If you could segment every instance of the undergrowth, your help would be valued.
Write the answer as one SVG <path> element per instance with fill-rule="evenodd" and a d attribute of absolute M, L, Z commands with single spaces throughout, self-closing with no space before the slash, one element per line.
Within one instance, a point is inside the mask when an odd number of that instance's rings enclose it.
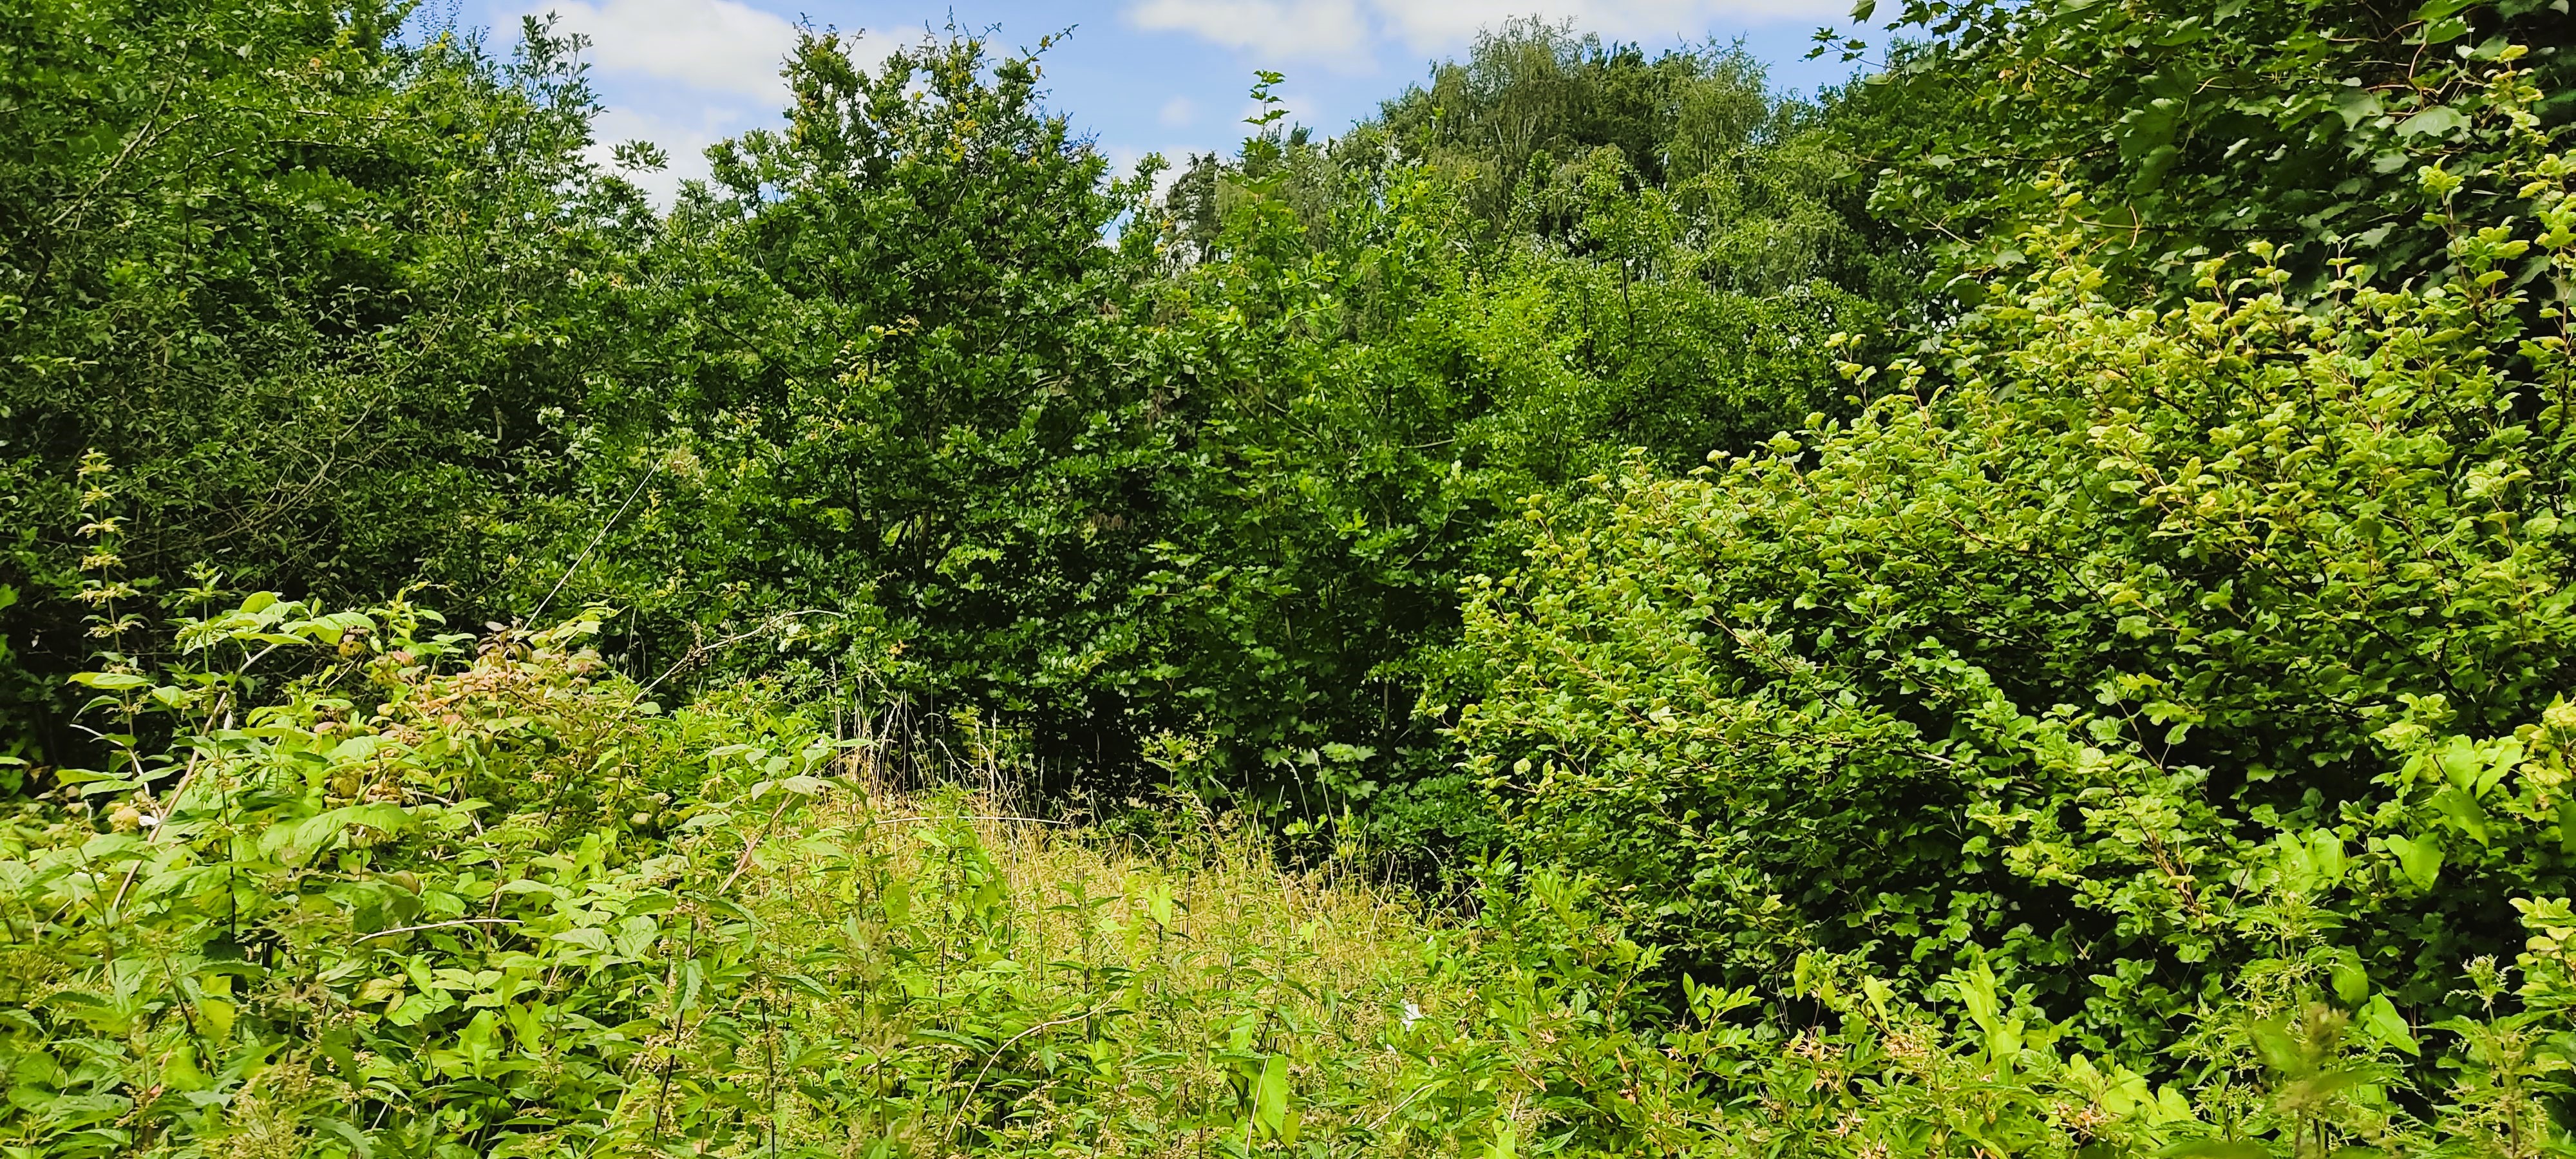
<path fill-rule="evenodd" d="M 439 634 L 435 616 L 405 605 L 338 614 L 262 595 L 178 626 L 187 666 L 86 674 L 111 767 L 44 772 L 55 787 L 0 828 L 0 1059 L 10 1077 L 0 1154 L 27 1155 L 1460 1155 L 2328 1155 L 2350 1147 L 2524 1157 L 2562 1152 L 2572 918 L 2565 901 L 2521 902 L 2534 939 L 2519 963 L 2478 962 L 2462 984 L 2512 1014 L 2361 1034 L 2330 993 L 2252 977 L 2207 1007 L 2189 1081 L 2156 1086 L 2116 1058 L 2088 1058 L 1982 966 L 1914 996 L 1813 963 L 1792 995 L 1714 991 L 1620 932 L 1615 899 L 1560 874 L 1489 863 L 1474 918 L 1429 912 L 1346 861 L 1289 868 L 1257 832 L 1202 810 L 1145 848 L 977 792 L 890 789 L 874 744 L 748 686 L 665 712 L 588 650 L 602 611 L 535 633 Z"/>

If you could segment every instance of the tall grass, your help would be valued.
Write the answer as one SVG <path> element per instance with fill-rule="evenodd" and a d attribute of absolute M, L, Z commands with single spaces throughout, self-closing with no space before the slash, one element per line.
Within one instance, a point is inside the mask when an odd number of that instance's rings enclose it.
<path fill-rule="evenodd" d="M 2565 1113 L 2576 923 L 2563 899 L 2525 905 L 2532 952 L 2467 977 L 2490 1016 L 2401 1032 L 2404 1049 L 2442 1060 L 2438 1083 L 2321 996 L 2255 983 L 2213 999 L 2186 1053 L 2199 1079 L 2163 1086 L 2084 1048 L 2007 979 L 1976 969 L 1922 995 L 1813 959 L 1776 995 L 1706 990 L 1604 917 L 1621 903 L 1547 867 L 1485 866 L 1474 918 L 1425 909 L 1365 872 L 1357 849 L 1313 865 L 1282 864 L 1264 834 L 1178 797 L 1149 842 L 1037 814 L 1005 738 L 969 729 L 945 778 L 846 717 L 739 686 L 666 713 L 589 651 L 597 613 L 545 632 L 442 636 L 417 608 L 335 614 L 260 596 L 181 626 L 188 667 L 95 673 L 93 717 L 117 758 L 101 770 L 47 770 L 51 789 L 0 826 L 0 1058 L 12 1084 L 0 1114 L 0 1155 L 335 1156 L 1445 1156 L 1508 1159 L 1524 1154 L 1778 1156 L 2329 1156 L 2349 1147 L 2532 1159 L 2569 1150 Z M 257 679 L 281 655 L 308 661 L 294 679 Z"/>
<path fill-rule="evenodd" d="M 926 1152 L 974 1144 L 1038 1155 L 1071 1145 L 1088 1154 L 1230 1153 L 1271 1141 L 1336 1140 L 1405 1153 L 1446 1132 L 1435 1120 L 1403 1113 L 1420 1100 L 1425 1058 L 1477 1012 L 1477 991 L 1454 965 L 1466 931 L 1437 925 L 1353 872 L 1283 869 L 1254 832 L 1199 813 L 1172 846 L 1149 850 L 1018 815 L 990 794 L 957 791 L 903 794 L 859 788 L 830 795 L 801 817 L 801 828 L 749 846 L 739 895 L 763 933 L 755 974 L 796 993 L 792 1035 L 805 1046 L 834 1037 L 876 1076 L 874 1098 L 794 1100 L 778 1124 L 786 1145 L 862 1149 L 879 1140 Z"/>

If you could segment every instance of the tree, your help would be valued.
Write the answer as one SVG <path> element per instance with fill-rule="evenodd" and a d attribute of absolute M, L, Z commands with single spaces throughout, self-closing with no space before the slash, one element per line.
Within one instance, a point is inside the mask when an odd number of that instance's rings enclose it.
<path fill-rule="evenodd" d="M 12 526 L 0 583 L 20 596 L 0 621 L 17 654 L 0 707 L 10 732 L 50 717 L 48 685 L 92 647 L 144 648 L 142 637 L 85 642 L 75 591 L 83 569 L 139 591 L 163 589 L 205 564 L 235 581 L 299 592 L 381 593 L 427 574 L 465 589 L 501 565 L 480 555 L 485 527 L 548 456 L 547 408 L 565 405 L 606 338 L 588 327 L 586 274 L 639 237 L 645 206 L 630 186 L 597 180 L 580 161 L 592 102 L 561 42 L 536 25 L 508 64 L 452 33 L 402 36 L 411 8 L 397 4 L 134 5 L 116 0 L 34 0 L 0 17 L 0 325 L 1 494 Z M 90 519 L 118 529 L 119 550 L 103 554 L 75 530 Z M 91 451 L 112 470 L 76 479 Z"/>

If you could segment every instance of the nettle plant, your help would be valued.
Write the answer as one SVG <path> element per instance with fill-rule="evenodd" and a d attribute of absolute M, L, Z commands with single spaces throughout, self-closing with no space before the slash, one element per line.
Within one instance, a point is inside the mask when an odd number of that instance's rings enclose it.
<path fill-rule="evenodd" d="M 2378 1049 L 2414 1057 L 2422 1026 L 2482 1012 L 2468 964 L 2510 961 L 2531 933 L 2506 900 L 2536 914 L 2576 891 L 2576 820 L 2566 753 L 2575 736 L 2576 566 L 2566 514 L 2576 403 L 2565 312 L 2576 252 L 2569 162 L 2524 113 L 2516 161 L 2476 175 L 2513 195 L 2472 197 L 2465 177 L 2428 165 L 2418 179 L 2443 212 L 2456 278 L 2388 289 L 2348 271 L 2319 298 L 2298 294 L 2275 246 L 2200 263 L 2198 298 L 2168 310 L 2119 303 L 2073 231 L 2024 235 L 2037 267 L 1921 360 L 1846 370 L 1877 397 L 1858 415 L 1674 480 L 1632 465 L 1574 512 L 1532 511 L 1540 533 L 1524 571 L 1475 593 L 1467 640 L 1491 662 L 1458 730 L 1528 857 L 1595 873 L 1644 934 L 1700 979 L 1774 985 L 1825 959 L 1936 996 L 1956 971 L 1989 967 L 2082 1049 L 2177 1074 L 2218 1010 L 2324 1001 Z M 2528 107 L 2528 79 L 2506 70 L 2493 81 L 2502 107 Z M 2076 190 L 2047 189 L 2075 216 L 2089 214 Z"/>
<path fill-rule="evenodd" d="M 0 1062 L 12 1084 L 0 1118 L 1 1154 L 446 1156 L 677 1153 L 818 1155 L 1304 1153 L 1323 1146 L 1438 1155 L 1513 1148 L 1539 1131 L 1612 1142 L 1646 1126 L 1636 1107 L 1598 1100 L 1655 1048 L 1619 1002 L 1654 956 L 1577 912 L 1570 887 L 1542 888 L 1503 957 L 1485 957 L 1475 931 L 1435 927 L 1357 884 L 1277 871 L 1241 825 L 1190 828 L 1157 858 L 1112 854 L 961 796 L 901 797 L 870 780 L 874 749 L 833 738 L 753 685 L 716 689 L 667 714 L 593 652 L 601 610 L 544 631 L 457 635 L 408 603 L 340 613 L 262 593 L 170 627 L 170 659 L 83 674 L 104 767 L 45 770 L 41 793 L 0 827 Z M 1659 1090 L 1665 1104 L 1696 1104 L 1686 1082 Z"/>
<path fill-rule="evenodd" d="M 436 616 L 401 602 L 367 612 L 332 612 L 265 593 L 175 626 L 176 661 L 161 669 L 83 673 L 107 760 L 99 770 L 53 770 L 54 800 L 29 803 L 1 831 L 0 1051 L 14 1083 L 0 1132 L 13 1153 L 69 1155 L 269 1148 L 307 1153 L 491 1154 L 521 1135 L 560 1143 L 636 1127 L 707 1137 L 719 1110 L 629 1107 L 629 1072 L 677 1055 L 671 945 L 691 936 L 690 976 L 728 969 L 745 947 L 720 890 L 682 891 L 690 859 L 665 811 L 676 795 L 727 797 L 791 792 L 832 750 L 806 733 L 789 750 L 756 718 L 663 717 L 583 645 L 600 625 L 596 611 L 544 632 L 440 635 Z"/>

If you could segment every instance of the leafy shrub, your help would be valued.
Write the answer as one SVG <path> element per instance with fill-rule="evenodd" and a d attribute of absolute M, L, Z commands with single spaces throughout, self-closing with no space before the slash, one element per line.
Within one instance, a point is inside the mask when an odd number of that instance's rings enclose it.
<path fill-rule="evenodd" d="M 789 124 L 731 141 L 665 218 L 582 160 L 594 105 L 564 44 L 537 25 L 507 62 L 397 9 L 320 12 L 291 2 L 218 15 L 56 4 L 8 44 L 15 144 L 0 183 L 25 195 L 0 208 L 0 354 L 29 369 L 0 394 L 12 426 L 0 448 L 0 582 L 23 598 L 1 608 L 0 727 L 21 759 L 83 763 L 85 742 L 62 716 L 58 679 L 83 664 L 82 597 L 157 595 L 205 579 L 353 601 L 419 584 L 479 623 L 600 599 L 630 610 L 602 650 L 624 672 L 715 684 L 758 668 L 811 691 L 852 673 L 927 717 L 972 715 L 1028 733 L 1050 786 L 1116 797 L 1159 779 L 1147 751 L 1165 733 L 1204 743 L 1190 788 L 1260 809 L 1330 816 L 1421 863 L 1477 841 L 1485 813 L 1414 691 L 1456 644 L 1462 577 L 1505 568 L 1518 550 L 1517 499 L 1599 469 L 1640 441 L 1677 466 L 1780 430 L 1831 392 L 1830 332 L 1869 326 L 1871 309 L 1829 282 L 1849 253 L 1810 109 L 1772 98 L 1741 56 L 1574 53 L 1566 67 L 1625 95 L 1503 161 L 1546 171 L 1500 190 L 1539 231 L 1497 235 L 1476 201 L 1494 191 L 1460 167 L 1399 160 L 1382 125 L 1323 146 L 1269 125 L 1213 170 L 1207 232 L 1189 237 L 1043 105 L 1036 57 L 994 58 L 975 37 L 928 36 L 868 70 L 836 35 L 808 36 L 788 62 Z M 86 528 L 118 528 L 112 580 L 81 597 Z M 1478 93 L 1507 108 L 1555 83 L 1535 72 Z M 1681 170 L 1641 150 L 1581 151 L 1611 141 L 1682 140 Z M 140 658 L 164 646 L 142 622 L 116 646 Z"/>
<path fill-rule="evenodd" d="M 1190 261 L 1182 233 L 1040 103 L 1036 58 L 993 58 L 974 37 L 929 38 L 864 69 L 839 38 L 805 41 L 787 70 L 799 97 L 786 131 L 753 133 L 717 151 L 714 182 L 683 199 L 614 299 L 640 349 L 597 375 L 567 439 L 581 486 L 537 499 L 498 538 L 524 565 L 505 578 L 512 605 L 601 598 L 635 613 L 610 650 L 638 673 L 680 664 L 723 679 L 778 655 L 723 646 L 777 642 L 818 689 L 851 672 L 919 706 L 965 711 L 1027 731 L 1051 785 L 1117 798 L 1153 784 L 1152 739 L 1168 733 L 1204 743 L 1190 788 L 1255 808 L 1351 817 L 1374 841 L 1443 856 L 1482 822 L 1439 726 L 1411 712 L 1418 678 L 1456 643 L 1460 580 L 1513 558 L 1518 498 L 1594 471 L 1641 437 L 1678 464 L 1767 435 L 1809 409 L 1832 381 L 1828 334 L 1867 323 L 1863 304 L 1821 282 L 1772 299 L 1737 291 L 1732 258 L 1693 247 L 1699 215 L 1671 196 L 1628 207 L 1620 161 L 1599 158 L 1565 206 L 1566 251 L 1487 239 L 1456 180 L 1407 166 L 1342 164 L 1272 127 L 1248 140 L 1211 233 Z"/>
<path fill-rule="evenodd" d="M 1583 509 L 1533 512 L 1540 534 L 1524 572 L 1478 591 L 1466 634 L 1490 681 L 1459 725 L 1475 766 L 1513 810 L 1506 831 L 1529 860 L 1592 872 L 1680 966 L 1737 984 L 1779 983 L 1809 954 L 1836 956 L 1914 988 L 1987 962 L 2096 1051 L 2140 1062 L 2179 1044 L 2237 972 L 2260 960 L 2337 987 L 2373 1028 L 2467 1012 L 2453 985 L 2465 961 L 2509 955 L 2520 934 L 2500 900 L 2556 897 L 2576 888 L 2576 824 L 2562 753 L 2576 712 L 2562 701 L 2576 649 L 2563 530 L 2570 375 L 2561 298 L 2528 301 L 2509 273 L 2541 253 L 2564 280 L 2576 249 L 2564 162 L 2525 119 L 2521 165 L 2489 175 L 2541 207 L 2536 221 L 2451 223 L 2458 280 L 2391 291 L 2348 277 L 2311 303 L 2263 245 L 2252 269 L 2202 262 L 2198 298 L 2164 311 L 2119 306 L 2072 236 L 2032 233 L 2024 249 L 2053 256 L 1922 361 L 1853 372 L 1880 395 L 1863 413 L 1677 480 L 1625 468 Z M 2467 201 L 2459 179 L 2428 166 L 2421 179 L 2444 204 Z M 2494 82 L 2506 105 L 2531 99 L 2525 78 L 2508 70 Z M 2525 337 L 2527 308 L 2563 329 Z"/>
<path fill-rule="evenodd" d="M 2563 1145 L 2546 1116 L 2562 1092 L 2576 922 L 2563 899 L 2524 907 L 2534 940 L 2513 968 L 2472 964 L 2476 1000 L 2493 1006 L 2519 974 L 2522 1013 L 2484 1011 L 2392 1045 L 2255 973 L 2195 1030 L 2195 1079 L 2168 1085 L 2066 1047 L 2072 1035 L 1981 966 L 1944 980 L 1959 1015 L 1818 958 L 1799 970 L 1797 995 L 1829 1017 L 1803 1023 L 1749 991 L 1686 986 L 1687 1008 L 1659 1008 L 1661 950 L 1600 919 L 1591 883 L 1553 870 L 1497 867 L 1475 923 L 1434 922 L 1336 864 L 1293 872 L 1269 862 L 1236 817 L 1197 817 L 1170 846 L 1141 856 L 951 790 L 911 798 L 884 790 L 876 738 L 836 739 L 747 686 L 665 714 L 599 665 L 597 612 L 536 634 L 434 635 L 435 617 L 405 606 L 336 614 L 264 595 L 178 627 L 188 668 L 86 674 L 98 722 L 174 717 L 180 739 L 166 748 L 121 747 L 113 770 L 75 773 L 0 829 L 0 1062 L 13 1078 L 0 1143 L 26 1155 L 998 1154 L 1779 1154 L 2140 1154 L 2178 1144 L 2215 1154 L 2317 1154 L 2354 1139 L 2400 1151 L 2436 1142 L 2517 1158 Z M 2388 1058 L 2439 1043 L 2455 1078 L 2420 1090 Z M 261 692 L 265 664 L 301 653 L 323 667 Z"/>
<path fill-rule="evenodd" d="M 2369 264 L 2393 284 L 2454 274 L 2447 230 L 2424 216 L 2441 205 L 2412 179 L 2417 166 L 2437 162 L 2459 173 L 2496 166 L 2520 150 L 2485 78 L 2499 61 L 2515 60 L 2545 91 L 2529 109 L 2556 127 L 2576 121 L 2576 57 L 2565 0 L 2450 0 L 2391 6 L 2307 0 L 2238 4 L 1961 0 L 1859 0 L 1854 17 L 1919 31 L 1925 42 L 1898 46 L 1888 68 L 1851 87 L 1845 123 L 1869 172 L 1872 213 L 1893 228 L 1935 238 L 1943 275 L 2006 269 L 2025 259 L 2015 243 L 2022 226 L 2065 221 L 2038 182 L 2052 176 L 2100 194 L 2102 205 L 2083 218 L 2104 271 L 2172 298 L 2190 295 L 2193 262 L 2260 240 L 2287 247 L 2281 259 L 2304 294 L 2334 279 L 2337 257 Z M 1966 276 L 1925 297 L 1925 305 L 1982 290 L 1983 276 Z"/>
<path fill-rule="evenodd" d="M 68 771 L 0 831 L 0 882 L 8 923 L 0 1053 L 13 1081 L 0 1141 L 29 1153 L 415 1155 L 697 1152 L 885 1155 L 953 1152 L 1167 1154 L 1180 1147 L 1274 1151 L 1336 1139 L 1403 1152 L 1540 1121 L 1529 1074 L 1556 1066 L 1528 1037 L 1573 1034 L 1602 1018 L 1597 1005 L 1489 1011 L 1472 985 L 1473 932 L 1427 926 L 1392 899 L 1333 876 L 1276 870 L 1232 820 L 1210 819 L 1164 859 L 1112 852 L 953 793 L 914 800 L 884 791 L 874 742 L 834 740 L 749 687 L 667 715 L 599 662 L 596 611 L 536 634 L 436 635 L 436 617 L 407 606 L 330 614 L 265 593 L 175 629 L 192 664 L 164 672 L 84 673 L 100 724 L 167 718 L 179 739 L 155 749 L 120 731 L 109 771 Z M 323 667 L 261 693 L 264 666 L 302 655 Z"/>

